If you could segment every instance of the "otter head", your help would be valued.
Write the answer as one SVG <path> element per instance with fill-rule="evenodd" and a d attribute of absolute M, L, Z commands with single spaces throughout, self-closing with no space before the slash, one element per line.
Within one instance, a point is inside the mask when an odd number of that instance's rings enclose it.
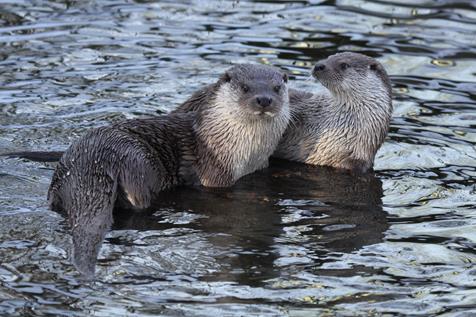
<path fill-rule="evenodd" d="M 217 84 L 215 100 L 215 104 L 230 114 L 246 119 L 255 118 L 262 119 L 275 117 L 278 114 L 287 111 L 289 101 L 287 84 L 288 80 L 287 75 L 280 72 L 274 68 L 268 66 L 251 64 L 238 64 L 226 71 L 221 77 Z"/>
<path fill-rule="evenodd" d="M 391 99 L 391 87 L 389 78 L 384 68 L 379 62 L 372 58 L 359 53 L 345 52 L 329 56 L 328 58 L 317 63 L 312 70 L 312 75 L 326 87 L 340 103 L 353 102 L 358 102 L 362 99 L 371 98 L 382 98 L 389 103 Z"/>

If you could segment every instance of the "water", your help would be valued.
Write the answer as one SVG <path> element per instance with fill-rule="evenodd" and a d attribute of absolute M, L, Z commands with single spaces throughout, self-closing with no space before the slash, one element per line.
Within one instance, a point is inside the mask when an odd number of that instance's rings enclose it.
<path fill-rule="evenodd" d="M 0 0 L 0 153 L 23 150 L 63 150 L 85 130 L 120 120 L 168 111 L 202 85 L 212 82 L 233 62 L 256 62 L 274 65 L 288 71 L 296 88 L 318 89 L 318 84 L 308 80 L 312 63 L 338 51 L 355 50 L 380 59 L 392 77 L 396 105 L 389 138 L 376 157 L 376 175 L 354 178 L 328 170 L 275 161 L 270 169 L 247 177 L 228 190 L 182 189 L 166 195 L 161 206 L 152 212 L 131 215 L 119 215 L 100 252 L 96 282 L 83 282 L 67 259 L 70 236 L 63 218 L 47 209 L 45 198 L 54 164 L 0 158 L 0 314 L 12 316 L 150 316 L 222 316 L 411 315 L 470 316 L 476 313 L 476 215 L 475 211 L 476 141 L 476 6 L 475 1 L 252 1 L 24 1 Z"/>

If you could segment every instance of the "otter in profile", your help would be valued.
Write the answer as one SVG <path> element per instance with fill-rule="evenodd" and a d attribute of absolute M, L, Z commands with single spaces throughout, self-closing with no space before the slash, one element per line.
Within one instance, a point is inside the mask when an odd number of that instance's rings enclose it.
<path fill-rule="evenodd" d="M 358 53 L 346 52 L 333 55 L 315 65 L 311 74 L 329 91 L 318 94 L 312 94 L 295 90 L 290 90 L 290 99 L 292 119 L 278 147 L 273 156 L 279 158 L 315 165 L 320 165 L 349 170 L 356 172 L 365 172 L 372 169 L 376 153 L 384 141 L 387 134 L 393 109 L 392 104 L 392 96 L 390 80 L 383 66 L 373 58 Z"/>
<path fill-rule="evenodd" d="M 326 166 L 358 172 L 365 172 L 372 168 L 376 152 L 382 144 L 387 134 L 392 113 L 392 101 L 390 80 L 383 66 L 373 58 L 358 53 L 346 52 L 333 55 L 325 60 L 317 63 L 313 69 L 312 75 L 323 84 L 327 91 L 315 94 L 298 90 L 290 89 L 289 94 L 292 119 L 277 148 L 273 155 L 275 157 L 309 164 Z M 175 112 L 183 112 L 196 111 L 202 108 L 201 98 L 206 98 L 208 87 L 200 90 L 176 109 Z"/>
<path fill-rule="evenodd" d="M 128 120 L 110 126 L 94 129 L 72 144 L 61 158 L 54 173 L 48 193 L 48 199 L 52 210 L 66 212 L 72 229 L 73 241 L 73 263 L 79 271 L 88 276 L 94 274 L 94 264 L 87 258 L 96 257 L 105 234 L 104 227 L 111 227 L 113 208 L 118 205 L 124 208 L 143 209 L 148 208 L 160 192 L 178 185 L 197 184 L 210 187 L 225 187 L 233 185 L 240 177 L 267 166 L 269 157 L 275 149 L 289 121 L 289 101 L 287 85 L 287 76 L 268 66 L 241 64 L 231 68 L 207 91 L 207 95 L 201 100 L 202 108 L 201 112 L 178 113 L 147 119 Z M 95 235 L 94 239 L 84 242 L 81 237 Z"/>

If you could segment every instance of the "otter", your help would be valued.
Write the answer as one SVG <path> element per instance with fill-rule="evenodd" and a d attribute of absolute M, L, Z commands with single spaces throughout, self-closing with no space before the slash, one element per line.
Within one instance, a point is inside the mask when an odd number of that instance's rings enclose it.
<path fill-rule="evenodd" d="M 272 156 L 278 158 L 315 165 L 327 166 L 359 173 L 364 173 L 373 168 L 373 164 L 376 153 L 384 141 L 387 134 L 393 109 L 392 104 L 392 94 L 390 80 L 383 66 L 376 60 L 363 54 L 351 52 L 346 52 L 333 55 L 315 65 L 311 74 L 328 90 L 314 94 L 304 91 L 289 88 L 290 105 L 292 118 L 276 150 Z M 174 111 L 179 112 L 201 111 L 203 106 L 202 99 L 206 99 L 209 88 L 205 87 L 197 92 Z"/>
<path fill-rule="evenodd" d="M 387 134 L 393 109 L 391 86 L 390 80 L 383 66 L 373 58 L 358 53 L 346 52 L 333 55 L 315 65 L 312 74 L 327 90 L 318 94 L 289 88 L 289 95 L 292 119 L 273 156 L 279 158 L 315 165 L 327 166 L 359 173 L 364 173 L 372 169 L 376 153 L 384 141 Z M 213 84 L 199 90 L 172 112 L 177 113 L 201 111 L 207 103 L 215 88 Z M 55 160 L 55 156 L 45 151 L 46 155 L 37 155 L 34 151 L 5 154 L 33 160 Z"/>
<path fill-rule="evenodd" d="M 206 97 L 201 100 L 202 112 L 174 113 L 153 118 L 129 120 L 91 130 L 69 147 L 61 158 L 54 173 L 48 193 L 49 208 L 67 214 L 72 231 L 73 241 L 72 262 L 79 271 L 88 277 L 94 274 L 94 267 L 87 258 L 98 254 L 100 245 L 92 247 L 82 245 L 84 236 L 97 235 L 89 241 L 103 241 L 106 230 L 102 226 L 111 227 L 114 206 L 124 209 L 147 209 L 160 192 L 181 185 L 202 185 L 208 187 L 227 187 L 233 185 L 240 177 L 267 166 L 269 157 L 275 149 L 290 120 L 287 76 L 269 66 L 245 64 L 239 64 L 226 71 L 215 84 L 211 85 Z M 89 255 L 74 250 L 91 250 Z"/>
<path fill-rule="evenodd" d="M 290 91 L 290 99 L 292 119 L 273 156 L 279 158 L 315 165 L 327 166 L 362 173 L 372 169 L 376 153 L 386 138 L 393 110 L 391 85 L 390 80 L 384 68 L 379 62 L 372 58 L 362 54 L 350 52 L 346 52 L 333 55 L 315 65 L 312 71 L 312 76 L 318 80 L 328 90 L 322 93 L 312 94 L 295 90 Z"/>

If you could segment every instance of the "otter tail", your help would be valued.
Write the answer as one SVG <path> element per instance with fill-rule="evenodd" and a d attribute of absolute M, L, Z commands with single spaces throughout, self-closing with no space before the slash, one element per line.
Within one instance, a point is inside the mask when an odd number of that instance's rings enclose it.
<path fill-rule="evenodd" d="M 62 156 L 64 152 L 60 151 L 23 151 L 21 152 L 15 152 L 0 154 L 0 156 L 4 156 L 10 158 L 19 158 L 26 159 L 31 161 L 40 162 L 55 162 L 59 161 Z"/>
<path fill-rule="evenodd" d="M 88 201 L 85 201 L 75 209 L 79 216 L 71 219 L 72 241 L 71 260 L 76 269 L 85 277 L 90 278 L 94 277 L 95 271 L 95 267 L 98 255 L 106 234 L 109 230 L 113 222 L 113 211 L 114 205 L 117 195 L 117 181 L 106 185 L 109 189 L 97 197 Z M 89 216 L 80 216 L 86 212 Z"/>

